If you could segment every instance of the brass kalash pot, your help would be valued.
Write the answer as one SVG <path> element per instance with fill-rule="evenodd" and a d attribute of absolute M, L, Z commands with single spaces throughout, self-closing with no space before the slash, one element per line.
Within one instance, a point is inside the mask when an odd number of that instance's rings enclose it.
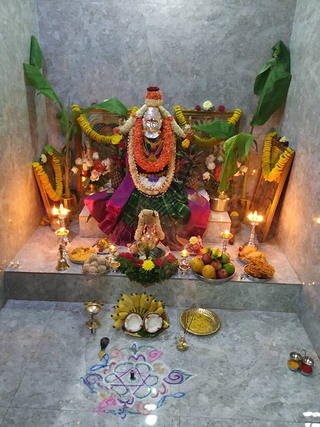
<path fill-rule="evenodd" d="M 221 192 L 218 197 L 210 198 L 210 206 L 211 210 L 219 212 L 226 212 L 229 200 L 229 199 L 224 192 Z"/>

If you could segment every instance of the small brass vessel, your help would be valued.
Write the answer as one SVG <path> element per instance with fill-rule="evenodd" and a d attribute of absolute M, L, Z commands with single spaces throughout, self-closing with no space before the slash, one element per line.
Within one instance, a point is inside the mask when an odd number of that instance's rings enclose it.
<path fill-rule="evenodd" d="M 59 248 L 59 257 L 58 262 L 56 268 L 57 271 L 64 271 L 70 268 L 64 256 L 64 250 L 63 243 L 60 243 Z"/>
<path fill-rule="evenodd" d="M 186 342 L 185 338 L 184 336 L 180 338 L 176 345 L 177 350 L 182 351 L 187 351 L 189 347 L 187 343 Z"/>

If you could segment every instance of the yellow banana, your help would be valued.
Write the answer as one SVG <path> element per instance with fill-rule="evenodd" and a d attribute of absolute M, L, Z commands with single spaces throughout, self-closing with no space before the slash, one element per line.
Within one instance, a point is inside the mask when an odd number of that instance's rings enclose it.
<path fill-rule="evenodd" d="M 163 323 L 162 328 L 165 329 L 169 327 L 169 323 L 167 321 L 163 320 Z"/>
<path fill-rule="evenodd" d="M 143 293 L 140 298 L 140 310 L 143 310 L 144 303 L 147 297 L 147 294 L 145 293 Z"/>
<path fill-rule="evenodd" d="M 157 301 L 156 300 L 152 300 L 149 307 L 148 312 L 154 312 L 158 307 Z"/>
<path fill-rule="evenodd" d="M 163 305 L 162 301 L 158 301 L 157 304 L 158 304 L 158 308 L 163 306 Z"/>
<path fill-rule="evenodd" d="M 121 294 L 122 298 L 127 306 L 128 306 L 129 310 L 127 311 L 133 311 L 134 308 L 133 303 L 131 299 L 128 295 L 124 294 Z"/>
<path fill-rule="evenodd" d="M 120 306 L 115 306 L 113 307 L 116 312 L 119 313 L 121 311 L 119 307 Z"/>
<path fill-rule="evenodd" d="M 144 303 L 143 308 L 145 311 L 149 311 L 148 310 L 151 302 L 149 298 L 150 297 L 146 298 L 145 302 Z"/>
<path fill-rule="evenodd" d="M 113 327 L 117 329 L 121 327 L 123 324 L 123 320 L 119 318 L 115 323 L 114 321 Z"/>
<path fill-rule="evenodd" d="M 115 313 L 111 315 L 112 319 L 114 320 L 118 320 L 119 319 L 119 315 L 116 313 Z"/>
<path fill-rule="evenodd" d="M 158 315 L 162 315 L 164 311 L 164 308 L 163 307 L 159 307 L 156 311 L 155 309 L 155 313 L 160 314 Z"/>
<path fill-rule="evenodd" d="M 120 300 L 118 304 L 121 312 L 128 312 L 128 313 L 132 311 L 133 306 L 132 304 L 128 304 L 127 301 L 121 300 Z"/>
<path fill-rule="evenodd" d="M 135 293 L 133 293 L 131 294 L 131 298 L 135 311 L 137 311 L 140 307 L 140 295 Z"/>
<path fill-rule="evenodd" d="M 123 320 L 127 317 L 129 313 L 127 312 L 120 312 L 119 315 L 119 317 Z"/>

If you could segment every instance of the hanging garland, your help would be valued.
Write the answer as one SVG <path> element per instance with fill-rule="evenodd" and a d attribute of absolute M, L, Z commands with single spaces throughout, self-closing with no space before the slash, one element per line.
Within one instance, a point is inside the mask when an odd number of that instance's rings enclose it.
<path fill-rule="evenodd" d="M 55 157 L 51 151 L 47 153 L 52 156 L 52 163 L 54 172 L 55 182 L 55 191 L 51 184 L 48 176 L 40 163 L 36 162 L 33 162 L 32 165 L 36 174 L 39 178 L 42 184 L 44 189 L 51 200 L 55 202 L 60 200 L 63 192 L 63 179 L 61 166 L 60 161 L 56 156 Z"/>
<path fill-rule="evenodd" d="M 102 135 L 96 132 L 91 126 L 84 114 L 81 114 L 77 119 L 77 121 L 84 133 L 89 137 L 95 141 L 101 143 L 109 144 L 118 145 L 123 138 L 121 134 L 115 134 L 110 136 Z M 72 107 L 72 111 L 80 111 L 80 107 L 77 105 L 73 105 Z"/>
<path fill-rule="evenodd" d="M 138 166 L 142 168 L 145 172 L 158 172 L 162 170 L 168 164 L 170 159 L 172 155 L 173 141 L 173 134 L 170 122 L 167 118 L 163 118 L 163 125 L 162 136 L 163 146 L 160 157 L 151 162 L 145 155 L 144 150 L 143 138 L 144 136 L 143 129 L 142 118 L 137 118 L 133 128 L 132 138 L 133 142 L 133 153 L 134 159 Z"/>
<path fill-rule="evenodd" d="M 191 142 L 202 147 L 210 147 L 219 145 L 226 140 L 224 139 L 220 139 L 215 137 L 207 138 L 202 138 L 194 134 Z M 184 115 L 180 106 L 176 105 L 174 108 L 176 119 L 179 125 L 183 128 L 187 125 L 187 123 Z M 235 126 L 239 120 L 241 116 L 242 112 L 241 109 L 235 109 L 233 115 L 228 119 L 228 123 L 229 123 Z"/>
<path fill-rule="evenodd" d="M 265 180 L 271 182 L 279 182 L 281 174 L 289 160 L 295 152 L 288 146 L 285 151 L 281 154 L 277 162 L 276 163 L 276 159 L 280 149 L 273 144 L 273 139 L 277 134 L 277 132 L 269 132 L 264 141 L 263 151 L 262 158 L 262 174 Z"/>

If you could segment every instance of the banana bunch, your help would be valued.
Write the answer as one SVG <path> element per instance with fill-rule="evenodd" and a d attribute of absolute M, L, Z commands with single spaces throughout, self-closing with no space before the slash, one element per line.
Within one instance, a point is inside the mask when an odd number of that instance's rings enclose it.
<path fill-rule="evenodd" d="M 146 314 L 151 313 L 156 313 L 162 316 L 164 312 L 162 301 L 158 301 L 154 299 L 152 295 L 148 296 L 145 292 L 141 295 L 132 292 L 131 296 L 125 295 L 127 294 L 122 294 L 122 299 L 118 301 L 118 305 L 114 307 L 115 313 L 111 315 L 112 319 L 115 320 L 113 327 L 117 329 L 123 326 L 124 321 L 129 314 L 134 312 L 139 314 L 143 318 Z M 167 328 L 170 324 L 164 320 L 163 323 L 163 328 Z"/>

